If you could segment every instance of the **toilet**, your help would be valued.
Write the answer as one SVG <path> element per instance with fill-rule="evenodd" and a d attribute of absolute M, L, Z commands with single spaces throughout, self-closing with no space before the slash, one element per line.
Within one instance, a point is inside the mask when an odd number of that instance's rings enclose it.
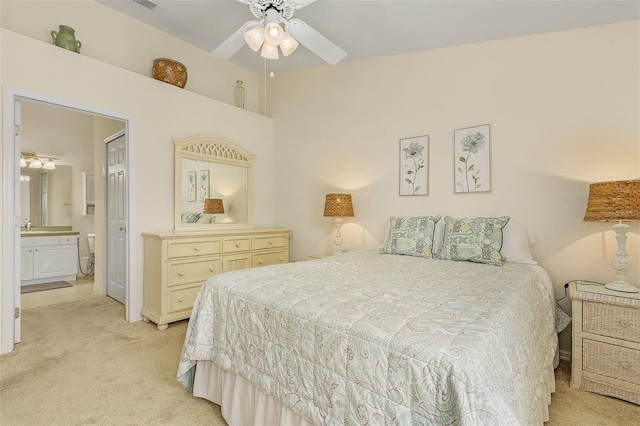
<path fill-rule="evenodd" d="M 95 233 L 88 233 L 87 236 L 89 251 L 89 253 L 90 255 L 95 254 Z"/>

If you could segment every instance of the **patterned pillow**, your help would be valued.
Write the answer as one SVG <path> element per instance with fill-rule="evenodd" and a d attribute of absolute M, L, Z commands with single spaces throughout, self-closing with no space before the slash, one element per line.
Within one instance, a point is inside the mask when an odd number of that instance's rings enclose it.
<path fill-rule="evenodd" d="M 181 222 L 184 223 L 196 223 L 199 218 L 201 214 L 202 213 L 193 212 L 195 213 L 182 213 L 181 216 Z"/>
<path fill-rule="evenodd" d="M 503 237 L 502 228 L 509 222 L 509 217 L 491 218 L 464 218 L 456 219 L 446 216 L 445 223 L 444 246 L 437 258 L 446 260 L 467 261 L 501 266 L 503 259 L 500 251 L 503 243 Z"/>
<path fill-rule="evenodd" d="M 435 225 L 442 216 L 422 216 L 420 217 L 390 217 L 388 233 L 385 241 L 379 253 L 390 254 L 405 255 L 432 258 L 433 241 Z"/>

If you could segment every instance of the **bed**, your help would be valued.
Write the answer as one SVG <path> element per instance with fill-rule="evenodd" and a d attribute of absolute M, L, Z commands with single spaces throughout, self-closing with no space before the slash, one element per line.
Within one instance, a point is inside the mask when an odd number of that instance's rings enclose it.
<path fill-rule="evenodd" d="M 428 226 L 413 223 L 415 229 L 424 229 L 431 240 L 425 243 L 424 232 L 419 232 L 420 245 L 411 232 L 393 233 L 393 218 L 383 247 L 338 255 L 324 259 L 236 271 L 211 277 L 201 289 L 190 320 L 178 370 L 178 379 L 185 388 L 222 406 L 222 414 L 231 425 L 262 424 L 535 425 L 546 420 L 550 394 L 554 390 L 553 363 L 557 343 L 552 285 L 545 270 L 531 262 L 502 262 L 506 256 L 494 254 L 502 249 L 502 228 L 507 222 L 474 228 L 483 245 L 490 243 L 489 232 L 499 236 L 500 245 L 476 250 L 487 262 L 467 258 L 476 239 L 461 238 L 467 229 L 452 227 L 446 222 L 444 245 L 434 257 L 434 228 L 437 220 L 434 216 Z"/>

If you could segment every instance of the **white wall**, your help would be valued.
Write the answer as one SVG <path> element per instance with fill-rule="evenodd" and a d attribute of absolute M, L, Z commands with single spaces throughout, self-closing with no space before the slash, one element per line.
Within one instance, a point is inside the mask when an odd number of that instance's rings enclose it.
<path fill-rule="evenodd" d="M 292 259 L 299 260 L 310 254 L 332 251 L 335 228 L 332 219 L 322 217 L 324 194 L 335 191 L 352 193 L 356 217 L 345 220 L 342 230 L 346 250 L 376 247 L 384 241 L 388 215 L 508 216 L 532 230 L 537 240 L 532 248 L 534 257 L 550 273 L 559 299 L 564 293 L 563 284 L 573 279 L 612 280 L 614 276 L 610 265 L 616 246 L 611 224 L 582 222 L 590 182 L 640 178 L 640 21 L 470 45 L 326 67 L 280 72 L 274 81 L 271 110 L 274 114 L 276 225 L 291 227 Z M 454 194 L 453 130 L 482 124 L 491 124 L 492 193 Z M 399 196 L 399 138 L 430 135 L 430 187 L 428 196 Z M 629 279 L 640 285 L 640 224 L 633 224 L 627 247 L 634 264 Z M 561 348 L 569 350 L 568 336 L 565 332 Z M 569 310 L 568 298 L 562 305 Z"/>
<path fill-rule="evenodd" d="M 201 134 L 211 134 L 231 140 L 257 156 L 254 163 L 254 226 L 273 226 L 273 168 L 273 132 L 271 119 L 226 104 L 189 91 L 180 89 L 145 76 L 101 62 L 13 32 L 2 28 L 1 72 L 3 86 L 8 86 L 88 108 L 96 108 L 112 116 L 130 118 L 134 127 L 129 137 L 133 147 L 130 177 L 135 177 L 133 216 L 133 233 L 138 236 L 133 247 L 135 258 L 142 260 L 142 232 L 166 231 L 173 229 L 173 138 L 181 138 Z M 136 290 L 135 312 L 139 312 L 142 301 L 142 262 L 132 265 L 132 285 Z M 97 228 L 96 237 L 102 236 Z"/>

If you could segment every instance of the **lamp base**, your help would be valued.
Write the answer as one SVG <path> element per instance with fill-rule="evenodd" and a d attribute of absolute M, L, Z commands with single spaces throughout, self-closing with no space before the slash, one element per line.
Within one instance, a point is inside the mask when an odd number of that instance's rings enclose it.
<path fill-rule="evenodd" d="M 628 283 L 624 281 L 614 281 L 616 282 L 609 283 L 605 285 L 605 288 L 614 291 L 629 293 L 636 293 L 640 292 L 640 289 L 639 289 L 633 285 Z"/>

